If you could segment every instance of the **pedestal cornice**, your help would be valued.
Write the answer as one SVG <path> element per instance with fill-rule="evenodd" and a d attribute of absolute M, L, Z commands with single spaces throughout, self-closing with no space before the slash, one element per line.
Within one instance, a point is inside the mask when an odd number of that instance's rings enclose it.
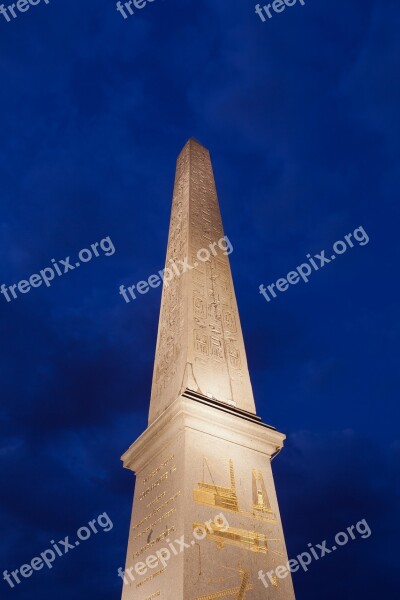
<path fill-rule="evenodd" d="M 195 430 L 242 446 L 267 455 L 271 457 L 282 448 L 286 436 L 270 426 L 265 424 L 257 416 L 216 401 L 191 391 L 187 390 L 174 401 L 144 432 L 121 457 L 124 467 L 136 472 L 144 468 L 151 458 L 163 449 L 175 438 L 186 429 Z"/>

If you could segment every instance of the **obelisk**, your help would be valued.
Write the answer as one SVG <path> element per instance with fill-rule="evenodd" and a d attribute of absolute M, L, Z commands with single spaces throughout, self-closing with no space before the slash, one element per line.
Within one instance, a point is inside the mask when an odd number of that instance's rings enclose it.
<path fill-rule="evenodd" d="M 137 473 L 122 599 L 127 600 L 210 600 L 218 598 L 295 600 L 290 573 L 281 578 L 275 574 L 276 567 L 287 564 L 287 555 L 270 462 L 282 447 L 285 436 L 262 422 L 256 413 L 239 316 L 229 263 L 228 239 L 224 235 L 209 151 L 194 139 L 189 139 L 179 156 L 177 163 L 166 262 L 155 359 L 148 428 L 122 457 L 125 467 Z M 259 575 L 270 571 L 270 577 Z"/>

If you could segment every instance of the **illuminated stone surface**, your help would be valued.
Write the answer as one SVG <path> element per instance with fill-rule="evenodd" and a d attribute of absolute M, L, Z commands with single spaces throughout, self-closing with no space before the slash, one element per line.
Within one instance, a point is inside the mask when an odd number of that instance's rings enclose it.
<path fill-rule="evenodd" d="M 178 157 L 172 206 L 166 264 L 166 268 L 187 258 L 192 268 L 180 276 L 176 276 L 163 288 L 150 407 L 149 423 L 153 421 L 187 388 L 223 402 L 227 402 L 249 412 L 256 413 L 228 256 L 217 244 L 224 235 L 209 152 L 200 144 L 191 138 Z M 202 262 L 203 250 L 211 254 L 209 261 Z M 209 249 L 213 242 L 216 255 Z"/>
<path fill-rule="evenodd" d="M 290 574 L 283 579 L 267 580 L 268 591 L 257 575 L 288 563 L 270 459 L 282 448 L 285 436 L 263 423 L 255 414 L 255 408 L 228 257 L 217 247 L 218 253 L 206 262 L 198 261 L 197 252 L 224 237 L 209 152 L 195 140 L 188 140 L 178 159 L 168 245 L 166 267 L 187 257 L 189 264 L 198 266 L 170 280 L 163 290 L 148 428 L 123 456 L 124 466 L 136 472 L 136 484 L 126 563 L 126 580 L 122 600 L 213 600 L 217 598 L 295 600 Z M 177 541 L 183 537 L 188 547 L 184 549 Z M 164 565 L 160 561 L 160 551 L 166 558 Z M 197 528 L 203 526 L 204 534 Z"/>

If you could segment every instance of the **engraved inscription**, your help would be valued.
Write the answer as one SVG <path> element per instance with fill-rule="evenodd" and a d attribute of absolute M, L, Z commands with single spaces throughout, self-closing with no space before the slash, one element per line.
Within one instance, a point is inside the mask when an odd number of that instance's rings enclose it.
<path fill-rule="evenodd" d="M 161 592 L 161 590 L 158 590 L 158 591 L 152 594 L 145 599 L 146 600 L 154 600 L 155 598 L 160 596 Z"/>
<path fill-rule="evenodd" d="M 166 568 L 164 567 L 146 578 L 146 579 L 136 584 L 136 588 L 140 588 L 141 587 L 158 576 L 164 572 Z"/>
<path fill-rule="evenodd" d="M 208 355 L 208 340 L 207 335 L 198 330 L 197 330 L 193 333 L 195 334 L 194 343 L 194 347 L 197 352 L 204 355 Z"/>
<path fill-rule="evenodd" d="M 143 483 L 145 484 L 146 483 L 153 477 L 163 468 L 170 462 L 174 459 L 174 455 L 172 455 L 149 474 L 143 479 Z"/>
<path fill-rule="evenodd" d="M 172 468 L 168 470 L 158 479 L 150 486 L 144 491 L 140 494 L 139 498 L 140 502 L 144 498 L 150 493 L 165 480 L 168 479 L 168 476 L 173 473 L 176 469 L 176 467 L 170 467 Z"/>
<path fill-rule="evenodd" d="M 232 597 L 236 600 L 244 600 L 247 596 L 247 591 L 253 590 L 253 586 L 250 582 L 250 572 L 242 568 L 236 569 L 226 566 L 223 568 L 233 571 L 237 571 L 240 576 L 240 584 L 235 587 L 230 587 L 214 592 L 196 597 L 195 600 L 215 600 L 227 597 Z M 212 581 L 209 583 L 216 583 L 230 580 L 230 576 L 225 578 L 222 578 L 218 581 Z"/>
<path fill-rule="evenodd" d="M 136 558 L 149 549 L 161 541 L 164 540 L 169 537 L 170 534 L 175 531 L 175 526 L 170 526 L 172 527 L 167 528 L 156 538 L 152 541 L 143 546 L 137 551 L 133 554 L 134 558 Z"/>

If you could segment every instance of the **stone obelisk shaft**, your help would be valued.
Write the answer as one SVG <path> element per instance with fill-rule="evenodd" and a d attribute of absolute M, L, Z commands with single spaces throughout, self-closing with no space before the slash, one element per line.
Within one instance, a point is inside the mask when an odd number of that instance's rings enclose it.
<path fill-rule="evenodd" d="M 232 249 L 229 240 L 225 240 L 209 151 L 193 139 L 189 139 L 178 157 L 175 181 L 160 316 L 153 379 L 149 419 L 150 424 L 187 389 L 254 414 L 255 408 L 239 316 L 228 257 Z"/>

